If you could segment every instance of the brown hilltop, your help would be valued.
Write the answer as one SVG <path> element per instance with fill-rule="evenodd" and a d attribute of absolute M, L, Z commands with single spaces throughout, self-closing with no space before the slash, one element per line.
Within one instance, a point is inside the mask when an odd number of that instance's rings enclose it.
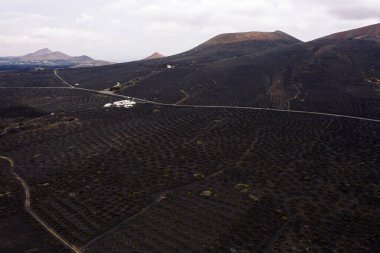
<path fill-rule="evenodd" d="M 274 31 L 276 32 L 252 32 L 234 33 L 230 33 L 222 34 L 218 35 L 211 39 L 207 41 L 202 45 L 206 46 L 219 45 L 236 43 L 250 41 L 274 41 L 285 40 L 291 42 L 300 42 L 299 40 L 283 32 L 279 31 Z"/>
<path fill-rule="evenodd" d="M 161 58 L 165 57 L 165 56 L 158 52 L 156 52 L 151 55 L 143 59 L 144 60 L 158 59 Z"/>
<path fill-rule="evenodd" d="M 375 41 L 380 42 L 380 23 L 376 24 L 360 28 L 337 33 L 326 36 L 320 39 L 342 40 L 371 40 Z"/>

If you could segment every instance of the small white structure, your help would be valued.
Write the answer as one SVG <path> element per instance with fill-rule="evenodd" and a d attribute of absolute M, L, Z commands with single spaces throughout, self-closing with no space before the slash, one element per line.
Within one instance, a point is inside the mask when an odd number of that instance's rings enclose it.
<path fill-rule="evenodd" d="M 78 86 L 79 86 L 79 83 L 76 83 L 73 85 Z"/>
<path fill-rule="evenodd" d="M 112 103 L 108 103 L 103 106 L 107 108 L 113 107 L 122 108 L 129 108 L 133 107 L 136 103 L 136 102 L 129 100 L 124 100 L 120 101 L 117 101 Z"/>
<path fill-rule="evenodd" d="M 167 65 L 167 69 L 171 69 L 175 67 L 171 65 Z"/>

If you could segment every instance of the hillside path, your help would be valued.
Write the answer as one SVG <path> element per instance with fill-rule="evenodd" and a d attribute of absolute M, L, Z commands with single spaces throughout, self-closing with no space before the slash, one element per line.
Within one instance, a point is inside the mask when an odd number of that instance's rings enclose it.
<path fill-rule="evenodd" d="M 72 252 L 77 253 L 83 253 L 77 247 L 70 243 L 56 232 L 48 223 L 41 218 L 32 210 L 31 206 L 30 193 L 30 189 L 25 180 L 20 177 L 14 170 L 14 162 L 11 158 L 4 156 L 0 156 L 0 160 L 1 159 L 8 161 L 10 168 L 11 173 L 21 184 L 23 188 L 25 196 L 24 205 L 25 211 L 31 215 L 38 223 L 44 227 L 47 232 L 48 232 L 67 247 L 68 248 L 72 250 Z"/>

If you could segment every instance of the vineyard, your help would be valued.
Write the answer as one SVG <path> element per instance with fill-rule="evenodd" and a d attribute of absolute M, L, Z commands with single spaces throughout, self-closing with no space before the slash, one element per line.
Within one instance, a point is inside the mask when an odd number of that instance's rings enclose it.
<path fill-rule="evenodd" d="M 44 220 L 66 239 L 86 252 L 146 252 L 228 252 L 232 249 L 241 252 L 323 251 L 333 250 L 349 252 L 372 251 L 378 247 L 376 233 L 379 225 L 377 204 L 379 189 L 376 183 L 379 177 L 377 167 L 380 144 L 378 124 L 351 119 L 344 119 L 321 116 L 237 109 L 178 108 L 170 106 L 160 106 L 140 103 L 131 108 L 106 108 L 102 106 L 112 98 L 83 92 L 56 89 L 39 91 L 9 91 L 5 97 L 11 97 L 20 92 L 32 92 L 24 95 L 23 105 L 35 108 L 44 113 L 33 123 L 24 122 L 25 128 L 0 137 L 0 152 L 15 160 L 15 170 L 28 184 L 31 190 L 31 206 Z M 14 192 L 15 196 L 3 203 L 7 211 L 3 218 L 14 217 L 22 205 L 22 192 L 19 185 L 6 175 L 3 192 Z M 40 97 L 54 96 L 52 101 Z M 54 101 L 61 101 L 56 107 Z"/>

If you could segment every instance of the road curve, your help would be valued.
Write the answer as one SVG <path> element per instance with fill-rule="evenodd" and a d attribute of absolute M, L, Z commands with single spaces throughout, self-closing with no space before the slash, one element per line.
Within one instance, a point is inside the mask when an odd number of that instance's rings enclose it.
<path fill-rule="evenodd" d="M 11 169 L 11 173 L 21 184 L 24 190 L 25 196 L 24 207 L 27 213 L 28 213 L 40 224 L 52 235 L 58 240 L 71 250 L 76 253 L 82 253 L 82 251 L 62 237 L 51 227 L 31 209 L 30 190 L 29 186 L 27 184 L 14 170 L 14 162 L 11 158 L 4 156 L 0 156 L 0 160 L 1 159 L 8 161 Z"/>

